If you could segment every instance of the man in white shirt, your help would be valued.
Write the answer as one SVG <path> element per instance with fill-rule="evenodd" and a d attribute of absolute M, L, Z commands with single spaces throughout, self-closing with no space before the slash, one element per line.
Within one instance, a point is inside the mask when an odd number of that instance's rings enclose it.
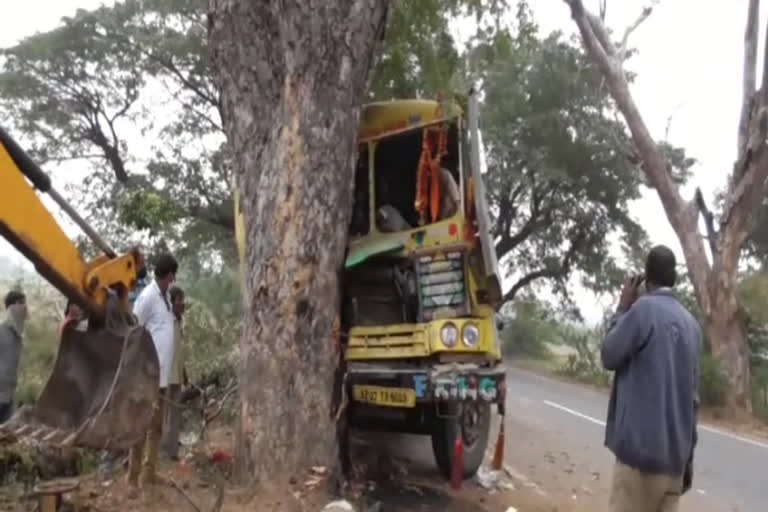
<path fill-rule="evenodd" d="M 141 471 L 142 483 L 152 483 L 155 479 L 155 469 L 158 447 L 161 438 L 165 404 L 165 397 L 174 356 L 174 326 L 175 318 L 167 292 L 174 281 L 178 268 L 176 260 L 169 254 L 164 254 L 157 259 L 154 270 L 155 279 L 141 291 L 134 304 L 134 313 L 139 323 L 148 330 L 153 340 L 157 354 L 160 368 L 160 376 L 159 381 L 160 393 L 151 425 L 146 437 L 134 446 L 131 451 L 128 481 L 130 485 L 138 486 Z M 141 466 L 146 442 L 146 459 Z"/>

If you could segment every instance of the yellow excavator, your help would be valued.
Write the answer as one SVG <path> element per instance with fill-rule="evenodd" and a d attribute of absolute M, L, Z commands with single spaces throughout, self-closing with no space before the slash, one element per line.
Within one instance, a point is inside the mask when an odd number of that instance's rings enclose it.
<path fill-rule="evenodd" d="M 137 324 L 131 312 L 128 296 L 144 266 L 144 258 L 139 248 L 120 254 L 111 248 L 55 189 L 50 179 L 5 130 L 0 127 L 0 234 L 32 263 L 38 272 L 65 296 L 86 312 L 88 319 L 87 330 L 66 329 L 62 332 L 52 373 L 34 406 L 20 408 L 9 421 L 0 426 L 0 437 L 38 442 L 59 446 L 73 446 L 122 451 L 135 444 L 147 430 L 153 413 L 153 405 L 158 395 L 159 363 L 152 339 L 148 331 Z M 59 206 L 103 253 L 91 261 L 85 258 L 42 201 L 43 193 Z"/>

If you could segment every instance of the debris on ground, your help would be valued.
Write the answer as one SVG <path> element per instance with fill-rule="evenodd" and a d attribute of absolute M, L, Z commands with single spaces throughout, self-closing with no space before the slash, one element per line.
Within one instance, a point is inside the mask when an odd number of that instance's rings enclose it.
<path fill-rule="evenodd" d="M 491 493 L 512 491 L 516 489 L 514 485 L 504 472 L 489 469 L 481 466 L 476 473 L 475 479 L 479 486 Z"/>
<path fill-rule="evenodd" d="M 322 510 L 322 512 L 354 512 L 354 508 L 348 501 L 344 500 L 337 500 L 326 505 Z"/>

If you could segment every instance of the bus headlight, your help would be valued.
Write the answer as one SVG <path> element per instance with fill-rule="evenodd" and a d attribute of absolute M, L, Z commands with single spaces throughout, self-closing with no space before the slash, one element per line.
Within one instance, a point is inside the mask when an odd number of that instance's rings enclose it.
<path fill-rule="evenodd" d="M 446 323 L 441 329 L 440 334 L 442 343 L 447 347 L 451 348 L 457 345 L 458 339 L 458 330 L 453 323 Z"/>
<path fill-rule="evenodd" d="M 479 331 L 478 326 L 472 323 L 467 323 L 462 330 L 462 342 L 466 347 L 473 348 L 477 346 L 479 341 Z"/>

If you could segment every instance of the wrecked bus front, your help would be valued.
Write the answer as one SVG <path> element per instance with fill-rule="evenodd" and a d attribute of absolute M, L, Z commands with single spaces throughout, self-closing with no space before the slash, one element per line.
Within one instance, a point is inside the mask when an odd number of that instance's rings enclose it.
<path fill-rule="evenodd" d="M 343 322 L 348 330 L 346 352 L 351 418 L 354 424 L 431 435 L 437 465 L 447 477 L 450 472 L 454 442 L 459 435 L 464 443 L 464 477 L 472 476 L 480 465 L 487 444 L 492 404 L 503 412 L 505 380 L 495 314 L 501 298 L 497 259 L 490 238 L 487 206 L 481 174 L 475 97 L 470 97 L 467 118 L 458 103 L 420 100 L 393 101 L 366 106 L 363 110 L 350 237 L 343 284 Z"/>

